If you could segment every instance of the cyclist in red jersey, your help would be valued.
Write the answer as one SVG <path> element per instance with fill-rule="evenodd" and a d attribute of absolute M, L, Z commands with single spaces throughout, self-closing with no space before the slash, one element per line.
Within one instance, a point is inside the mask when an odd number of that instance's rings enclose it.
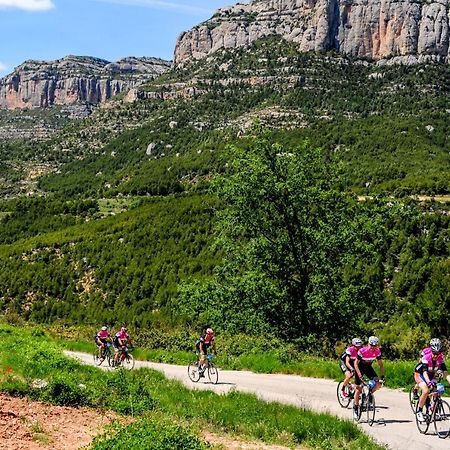
<path fill-rule="evenodd" d="M 381 351 L 379 347 L 379 339 L 375 336 L 370 336 L 368 340 L 368 345 L 360 349 L 358 352 L 357 358 L 355 362 L 355 381 L 356 389 L 354 401 L 354 415 L 357 420 L 359 416 L 358 410 L 360 397 L 362 390 L 362 379 L 365 374 L 369 379 L 374 381 L 374 387 L 370 389 L 372 393 L 380 388 L 381 384 L 375 371 L 371 364 L 376 360 L 380 369 L 381 380 L 384 381 L 384 368 Z"/>
<path fill-rule="evenodd" d="M 200 355 L 199 361 L 200 375 L 202 378 L 204 375 L 203 373 L 205 369 L 205 359 L 209 348 L 212 348 L 213 353 L 216 354 L 216 345 L 215 336 L 214 332 L 212 328 L 207 328 L 205 333 L 200 337 L 196 344 L 197 349 Z"/>
<path fill-rule="evenodd" d="M 416 388 L 419 387 L 423 390 L 418 403 L 417 418 L 420 423 L 425 420 L 423 414 L 423 408 L 425 405 L 427 397 L 430 391 L 437 383 L 435 376 L 440 370 L 450 384 L 450 376 L 444 361 L 444 355 L 442 351 L 442 346 L 441 342 L 437 337 L 430 340 L 430 346 L 424 349 L 421 354 L 421 359 L 419 363 L 415 368 L 414 377 L 416 384 Z"/>

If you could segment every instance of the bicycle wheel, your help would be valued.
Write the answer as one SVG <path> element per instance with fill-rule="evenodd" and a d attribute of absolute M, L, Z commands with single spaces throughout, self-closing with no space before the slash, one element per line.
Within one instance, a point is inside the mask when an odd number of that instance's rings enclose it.
<path fill-rule="evenodd" d="M 214 364 L 209 362 L 208 369 L 207 369 L 209 381 L 213 383 L 213 384 L 217 384 L 218 380 L 218 371 Z"/>
<path fill-rule="evenodd" d="M 133 369 L 135 364 L 134 357 L 131 355 L 127 353 L 122 361 L 122 365 L 125 369 L 129 370 Z"/>
<path fill-rule="evenodd" d="M 372 426 L 375 420 L 376 408 L 374 394 L 370 393 L 367 398 L 366 408 L 367 416 L 367 422 L 369 426 Z"/>
<path fill-rule="evenodd" d="M 417 412 L 416 411 L 416 409 L 421 393 L 421 391 L 419 387 L 416 391 L 414 388 L 416 387 L 413 385 L 410 390 L 409 393 L 409 402 L 413 413 Z"/>
<path fill-rule="evenodd" d="M 200 378 L 200 374 L 197 361 L 193 361 L 195 362 L 191 362 L 188 367 L 188 375 L 189 379 L 193 382 L 198 382 Z"/>
<path fill-rule="evenodd" d="M 337 386 L 337 398 L 338 402 L 342 408 L 347 408 L 351 402 L 351 398 L 349 386 L 348 384 L 342 392 L 342 389 L 343 381 L 340 381 Z M 345 396 L 343 395 L 343 391 L 347 395 Z"/>
<path fill-rule="evenodd" d="M 419 411 L 419 407 L 417 403 L 415 414 L 416 425 L 418 429 L 421 434 L 425 434 L 428 430 L 430 424 L 430 420 L 428 412 L 428 408 L 426 408 L 426 412 L 423 413 L 424 418 L 424 422 L 420 422 L 417 417 L 417 412 Z"/>
<path fill-rule="evenodd" d="M 450 407 L 448 403 L 443 400 L 439 400 L 439 402 L 437 403 L 435 411 L 433 415 L 434 428 L 438 437 L 443 439 L 447 438 L 450 434 Z"/>

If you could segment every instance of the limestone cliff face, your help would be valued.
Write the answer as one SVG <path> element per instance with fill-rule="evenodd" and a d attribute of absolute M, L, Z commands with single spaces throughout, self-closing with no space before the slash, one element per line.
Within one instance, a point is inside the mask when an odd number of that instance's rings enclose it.
<path fill-rule="evenodd" d="M 399 61 L 409 62 L 423 58 L 447 61 L 449 50 L 449 16 L 450 0 L 254 0 L 247 4 L 239 4 L 218 10 L 212 18 L 178 37 L 174 59 L 176 64 L 191 59 L 200 59 L 220 49 L 245 46 L 262 37 L 272 35 L 279 35 L 289 41 L 296 42 L 302 51 L 317 51 L 335 49 L 349 56 L 370 58 L 377 60 L 395 57 Z"/>
<path fill-rule="evenodd" d="M 162 73 L 170 68 L 170 62 L 154 58 L 126 58 L 113 63 L 98 58 L 69 56 L 62 59 L 50 62 L 34 61 L 27 61 L 15 69 L 13 73 L 0 80 L 0 108 L 7 109 L 42 107 L 57 105 L 69 105 L 82 102 L 94 104 L 103 103 L 115 95 L 129 89 Z"/>

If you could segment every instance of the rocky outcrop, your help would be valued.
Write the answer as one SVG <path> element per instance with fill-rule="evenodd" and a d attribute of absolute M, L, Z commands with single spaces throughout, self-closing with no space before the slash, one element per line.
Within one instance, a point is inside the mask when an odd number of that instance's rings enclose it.
<path fill-rule="evenodd" d="M 26 61 L 14 70 L 12 74 L 0 79 L 0 108 L 8 109 L 42 107 L 57 105 L 69 105 L 80 103 L 100 104 L 115 96 L 157 76 L 170 68 L 170 62 L 154 58 L 139 58 L 129 57 L 113 63 L 98 58 L 69 56 L 62 59 L 50 62 L 34 61 Z"/>
<path fill-rule="evenodd" d="M 413 63 L 422 59 L 447 61 L 449 54 L 449 4 L 449 0 L 267 0 L 254 0 L 247 4 L 239 4 L 218 10 L 212 18 L 180 36 L 176 45 L 174 59 L 175 63 L 181 63 L 186 60 L 202 58 L 220 49 L 247 46 L 259 38 L 272 35 L 278 35 L 299 45 L 301 51 L 320 51 L 334 49 L 353 57 L 378 60 L 395 57 L 397 62 Z"/>

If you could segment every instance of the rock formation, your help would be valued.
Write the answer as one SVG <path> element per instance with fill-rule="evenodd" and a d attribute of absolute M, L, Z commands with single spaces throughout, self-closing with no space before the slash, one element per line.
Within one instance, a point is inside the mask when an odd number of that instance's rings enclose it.
<path fill-rule="evenodd" d="M 369 58 L 375 60 L 394 58 L 396 62 L 411 63 L 423 60 L 447 61 L 449 52 L 449 0 L 254 0 L 249 3 L 237 5 L 221 9 L 209 20 L 180 35 L 176 45 L 174 58 L 175 64 L 191 59 L 200 59 L 220 49 L 246 46 L 264 36 L 277 35 L 298 44 L 301 51 L 318 51 L 335 49 L 354 58 Z"/>
<path fill-rule="evenodd" d="M 49 62 L 35 61 L 26 61 L 14 70 L 12 74 L 0 79 L 0 108 L 13 109 L 22 108 L 45 107 L 55 105 L 69 105 L 83 102 L 93 104 L 103 103 L 115 95 L 128 90 L 162 73 L 170 68 L 170 62 L 154 58 L 139 58 L 129 57 L 113 63 L 101 59 L 90 57 L 68 56 L 59 60 Z"/>

